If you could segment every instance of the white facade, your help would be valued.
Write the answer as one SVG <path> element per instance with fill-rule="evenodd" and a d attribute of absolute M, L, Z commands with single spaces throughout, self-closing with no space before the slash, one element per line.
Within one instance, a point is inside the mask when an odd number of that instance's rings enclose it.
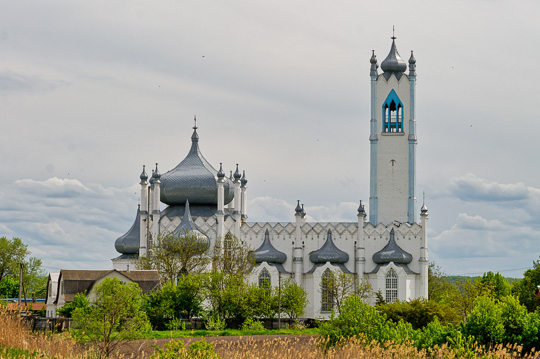
<path fill-rule="evenodd" d="M 260 273 L 269 274 L 272 285 L 277 285 L 280 271 L 282 279 L 291 278 L 307 291 L 309 303 L 306 309 L 306 317 L 315 318 L 329 316 L 328 311 L 321 311 L 321 278 L 326 269 L 346 272 L 368 281 L 376 292 L 380 290 L 387 300 L 408 300 L 418 298 L 427 298 L 427 276 L 428 260 L 426 227 L 428 214 L 425 205 L 420 212 L 421 223 L 417 223 L 415 188 L 416 164 L 416 128 L 414 102 L 415 81 L 416 77 L 414 56 L 409 61 L 409 75 L 404 73 L 407 64 L 399 57 L 394 41 L 390 53 L 382 65 L 383 73 L 379 74 L 375 55 L 371 60 L 371 114 L 370 211 L 369 222 L 362 205 L 357 214 L 358 221 L 338 223 L 309 223 L 304 221 L 305 215 L 303 208 L 297 207 L 293 222 L 277 223 L 247 222 L 245 173 L 241 180 L 238 168 L 231 181 L 234 185 L 234 200 L 225 203 L 224 187 L 229 179 L 225 178 L 221 167 L 214 178 L 216 185 L 216 202 L 213 214 L 204 216 L 191 212 L 195 226 L 210 239 L 211 244 L 227 233 L 231 233 L 248 242 L 253 249 L 260 248 L 264 241 L 266 230 L 272 247 L 286 256 L 281 263 L 262 262 L 255 267 L 250 277 L 251 282 L 258 283 Z M 113 260 L 114 269 L 127 270 L 133 260 L 128 249 L 129 236 L 140 238 L 138 254 L 144 254 L 158 234 L 176 230 L 182 221 L 182 216 L 174 215 L 173 205 L 163 212 L 159 213 L 160 177 L 155 175 L 153 184 L 147 184 L 144 170 L 141 179 L 141 207 L 138 233 L 127 233 L 117 241 L 117 247 L 123 255 Z M 340 254 L 333 260 L 325 262 L 310 256 L 323 247 L 330 239 Z M 192 151 L 198 152 L 198 136 L 195 125 Z M 174 170 L 181 171 L 182 163 L 195 163 L 189 156 Z M 186 170 L 193 171 L 193 165 Z"/>

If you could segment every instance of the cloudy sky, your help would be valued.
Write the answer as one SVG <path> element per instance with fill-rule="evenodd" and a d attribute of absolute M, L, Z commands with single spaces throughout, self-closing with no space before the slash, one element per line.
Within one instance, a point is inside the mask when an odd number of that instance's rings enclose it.
<path fill-rule="evenodd" d="M 194 114 L 198 117 L 201 151 L 216 168 L 221 161 L 228 170 L 238 162 L 249 180 L 249 219 L 257 221 L 292 221 L 296 199 L 302 200 L 311 219 L 319 221 L 355 221 L 358 199 L 369 200 L 369 59 L 373 49 L 382 62 L 391 46 L 392 25 L 396 30 L 398 50 L 406 60 L 413 49 L 417 62 L 418 201 L 425 190 L 428 209 L 430 258 L 450 274 L 477 275 L 489 270 L 518 278 L 540 255 L 540 193 L 538 84 L 540 79 L 537 62 L 540 57 L 540 4 L 536 1 L 320 1 L 316 0 L 266 1 L 176 1 L 100 0 L 81 2 L 64 0 L 0 1 L 0 236 L 21 237 L 49 271 L 65 268 L 111 268 L 115 240 L 131 227 L 139 198 L 138 179 L 142 166 L 158 162 L 162 174 L 180 162 L 189 150 Z"/>

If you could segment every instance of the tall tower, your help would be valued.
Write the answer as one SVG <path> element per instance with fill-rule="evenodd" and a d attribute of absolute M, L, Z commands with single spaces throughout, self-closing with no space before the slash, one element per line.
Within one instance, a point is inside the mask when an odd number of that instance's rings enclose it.
<path fill-rule="evenodd" d="M 405 74 L 408 65 L 400 56 L 397 50 L 395 42 L 396 37 L 392 35 L 392 44 L 389 54 L 381 64 L 382 73 L 378 75 L 378 65 L 374 51 L 370 60 L 371 64 L 371 111 L 370 134 L 370 223 L 375 226 L 379 223 L 387 224 L 396 220 L 402 222 L 414 223 L 416 219 L 415 176 L 416 170 L 416 148 L 415 93 L 416 78 L 415 65 L 416 61 L 411 50 L 411 56 L 409 60 L 409 75 Z"/>

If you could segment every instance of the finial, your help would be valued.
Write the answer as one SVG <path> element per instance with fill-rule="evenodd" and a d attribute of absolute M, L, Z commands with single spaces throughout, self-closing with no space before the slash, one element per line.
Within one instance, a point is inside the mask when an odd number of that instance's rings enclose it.
<path fill-rule="evenodd" d="M 220 168 L 218 172 L 217 171 L 217 175 L 218 179 L 223 179 L 225 176 L 225 174 L 222 168 L 222 163 L 220 163 Z"/>
<path fill-rule="evenodd" d="M 145 171 L 145 165 L 143 165 L 143 170 L 140 176 L 140 180 L 141 180 L 140 184 L 142 185 L 147 183 L 148 176 Z"/>
<path fill-rule="evenodd" d="M 304 209 L 304 204 L 302 204 L 301 212 L 302 216 L 303 219 L 306 215 L 306 213 Z"/>
<path fill-rule="evenodd" d="M 427 216 L 428 212 L 428 209 L 426 205 L 425 204 L 425 190 L 423 193 L 423 204 L 421 208 L 421 215 L 423 215 Z"/>
<path fill-rule="evenodd" d="M 241 177 L 241 175 L 240 175 L 238 166 L 240 165 L 236 164 L 236 170 L 234 174 L 234 177 L 235 181 L 239 180 Z"/>
<path fill-rule="evenodd" d="M 198 128 L 196 124 L 197 119 L 196 121 L 196 115 L 194 115 L 194 125 L 193 129 L 196 130 Z"/>
<path fill-rule="evenodd" d="M 395 27 L 393 24 L 393 36 L 391 37 L 394 41 L 396 39 L 395 34 Z"/>
<path fill-rule="evenodd" d="M 365 212 L 364 205 L 362 204 L 362 200 L 360 200 L 360 202 L 358 210 L 358 216 L 364 216 L 365 218 L 366 214 Z"/>
<path fill-rule="evenodd" d="M 242 183 L 241 187 L 246 187 L 248 181 L 245 176 L 245 170 L 243 170 L 243 174 L 241 178 L 241 185 Z"/>
<path fill-rule="evenodd" d="M 297 200 L 297 205 L 295 209 L 296 215 L 297 215 L 301 216 L 302 214 L 302 207 L 300 205 L 300 200 Z"/>

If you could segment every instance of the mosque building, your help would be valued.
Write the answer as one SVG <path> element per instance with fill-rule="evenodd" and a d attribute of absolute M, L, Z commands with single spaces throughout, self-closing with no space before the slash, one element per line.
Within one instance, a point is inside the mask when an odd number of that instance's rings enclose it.
<path fill-rule="evenodd" d="M 420 210 L 420 222 L 417 222 L 416 185 L 416 149 L 417 143 L 415 109 L 416 61 L 412 52 L 407 64 L 399 55 L 393 35 L 390 52 L 381 64 L 382 74 L 374 51 L 371 58 L 370 175 L 369 217 L 360 201 L 356 222 L 307 222 L 304 207 L 298 201 L 292 223 L 249 222 L 247 214 L 247 178 L 236 165 L 236 171 L 227 177 L 221 165 L 217 171 L 203 156 L 200 150 L 198 128 L 194 125 L 189 154 L 176 167 L 161 175 L 157 166 L 149 176 L 144 167 L 140 176 L 141 202 L 133 225 L 126 234 L 116 239 L 116 250 L 122 255 L 112 260 L 114 269 L 126 271 L 136 258 L 147 253 L 159 234 L 182 229 L 201 232 L 212 243 L 230 233 L 245 241 L 254 249 L 255 264 L 249 279 L 255 283 L 268 282 L 276 286 L 279 277 L 292 279 L 306 290 L 309 302 L 306 308 L 306 317 L 315 318 L 329 316 L 331 308 L 324 295 L 323 279 L 333 270 L 356 275 L 358 279 L 369 281 L 375 291 L 380 291 L 387 302 L 428 297 L 427 209 L 424 204 Z M 160 201 L 168 207 L 160 212 Z"/>

